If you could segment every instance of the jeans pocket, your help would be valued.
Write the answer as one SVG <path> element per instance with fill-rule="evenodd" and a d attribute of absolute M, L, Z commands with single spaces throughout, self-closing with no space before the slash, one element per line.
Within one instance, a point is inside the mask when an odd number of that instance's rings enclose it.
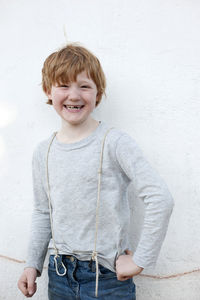
<path fill-rule="evenodd" d="M 116 273 L 110 270 L 102 265 L 99 264 L 99 274 L 101 278 L 112 278 L 117 277 Z"/>
<path fill-rule="evenodd" d="M 49 258 L 49 260 L 48 269 L 52 271 L 56 271 L 55 266 L 54 255 L 50 255 Z"/>

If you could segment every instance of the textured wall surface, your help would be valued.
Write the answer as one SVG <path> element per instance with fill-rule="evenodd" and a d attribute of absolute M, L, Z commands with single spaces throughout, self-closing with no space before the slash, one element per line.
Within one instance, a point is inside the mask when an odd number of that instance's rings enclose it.
<path fill-rule="evenodd" d="M 23 262 L 26 258 L 26 254 L 32 206 L 31 158 L 33 149 L 39 141 L 47 137 L 60 126 L 60 121 L 53 109 L 45 104 L 46 98 L 41 89 L 41 70 L 43 61 L 50 53 L 68 42 L 78 42 L 87 47 L 99 57 L 107 77 L 107 97 L 93 114 L 96 119 L 103 119 L 112 125 L 124 130 L 134 137 L 149 161 L 165 180 L 175 200 L 175 206 L 168 231 L 155 270 L 143 270 L 143 275 L 135 277 L 138 300 L 200 300 L 200 206 L 199 202 L 200 192 L 200 140 L 199 136 L 200 128 L 200 37 L 199 33 L 200 23 L 200 2 L 195 0 L 141 1 L 95 0 L 42 0 L 26 1 L 2 0 L 0 4 L 0 34 L 1 38 L 0 73 L 1 92 L 0 97 L 0 223 L 0 300 L 25 299 L 17 289 L 17 281 L 23 269 Z M 137 213 L 133 223 L 133 239 L 138 239 L 142 224 L 142 203 L 134 203 L 133 208 Z M 38 292 L 32 299 L 47 300 L 47 276 L 45 268 L 42 277 L 38 279 Z"/>

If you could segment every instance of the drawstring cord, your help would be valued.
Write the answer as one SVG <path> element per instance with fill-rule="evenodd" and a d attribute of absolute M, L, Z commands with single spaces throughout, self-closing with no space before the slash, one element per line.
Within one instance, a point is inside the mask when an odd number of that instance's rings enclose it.
<path fill-rule="evenodd" d="M 94 250 L 92 254 L 92 258 L 93 262 L 95 259 L 96 265 L 96 277 L 95 292 L 95 297 L 98 297 L 98 288 L 99 274 L 98 259 L 97 254 L 99 254 L 95 251 Z"/>
<path fill-rule="evenodd" d="M 99 276 L 98 257 L 98 253 L 96 249 L 99 218 L 99 211 L 100 195 L 100 191 L 101 179 L 102 169 L 103 153 L 105 141 L 106 136 L 110 130 L 115 127 L 110 127 L 106 132 L 103 139 L 100 157 L 100 167 L 98 173 L 98 194 L 96 208 L 96 227 L 95 234 L 94 249 L 92 253 L 91 260 L 95 261 L 96 263 L 96 278 L 95 293 L 95 297 L 98 297 L 98 284 Z M 66 274 L 67 270 L 61 259 L 61 264 L 65 272 L 61 273 L 60 273 L 58 269 L 58 264 L 57 259 L 60 258 L 59 253 L 58 255 L 58 250 L 56 247 L 54 236 L 53 226 L 52 211 L 51 199 L 50 194 L 49 175 L 48 168 L 48 158 L 51 145 L 57 133 L 58 132 L 54 132 L 54 134 L 50 142 L 47 153 L 46 164 L 46 175 L 47 179 L 48 197 L 49 206 L 50 220 L 52 236 L 54 251 L 55 249 L 55 254 L 54 259 L 55 263 L 56 271 L 59 276 L 63 276 Z"/>
<path fill-rule="evenodd" d="M 100 157 L 100 165 L 98 173 L 98 194 L 96 208 L 96 227 L 95 236 L 94 249 L 92 255 L 92 260 L 96 262 L 96 281 L 95 296 L 98 297 L 98 280 L 99 276 L 98 263 L 98 253 L 96 249 L 97 239 L 98 228 L 99 220 L 99 211 L 100 195 L 100 191 L 101 179 L 102 169 L 103 153 L 105 141 L 106 136 L 108 133 L 113 127 L 109 129 L 108 129 L 104 136 L 102 144 L 101 152 Z"/>
<path fill-rule="evenodd" d="M 52 145 L 53 140 L 55 137 L 57 132 L 55 132 L 51 141 L 48 148 L 46 162 L 46 173 L 47 177 L 48 195 L 48 200 L 49 206 L 50 220 L 52 236 L 53 244 L 55 252 L 54 260 L 55 262 L 56 271 L 59 276 L 63 276 L 66 275 L 67 270 L 61 259 L 61 264 L 64 270 L 63 274 L 62 272 L 61 274 L 58 269 L 58 264 L 57 259 L 61 257 L 58 254 L 58 249 L 56 247 L 54 236 L 53 226 L 52 209 L 51 204 L 50 189 L 49 180 L 48 163 L 48 159 L 51 143 Z"/>

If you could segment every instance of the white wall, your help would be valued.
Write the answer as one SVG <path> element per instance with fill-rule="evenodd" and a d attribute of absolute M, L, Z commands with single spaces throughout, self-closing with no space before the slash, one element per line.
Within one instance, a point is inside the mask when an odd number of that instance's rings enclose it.
<path fill-rule="evenodd" d="M 46 99 L 41 89 L 41 70 L 43 61 L 51 52 L 64 45 L 66 41 L 63 30 L 65 24 L 68 42 L 80 42 L 98 56 L 106 73 L 108 82 L 107 97 L 96 111 L 94 116 L 128 132 L 136 139 L 150 163 L 155 167 L 166 182 L 175 200 L 175 206 L 167 235 L 160 254 L 156 269 L 146 271 L 151 277 L 138 276 L 135 280 L 137 284 L 137 300 L 184 300 L 189 299 L 198 300 L 200 292 L 200 272 L 187 273 L 200 268 L 200 207 L 199 203 L 200 189 L 199 185 L 200 177 L 200 123 L 199 119 L 200 109 L 199 99 L 200 93 L 200 2 L 196 0 L 141 1 L 131 0 L 127 1 L 111 0 L 45 0 L 41 1 L 9 0 L 1 0 L 0 5 L 0 34 L 1 38 L 0 73 L 1 84 L 0 105 L 0 179 L 1 183 L 0 194 L 0 255 L 25 261 L 32 205 L 31 159 L 33 149 L 37 143 L 59 128 L 60 121 L 53 109 L 45 103 Z M 0 299 L 25 299 L 17 289 L 16 285 L 23 268 L 23 263 L 16 262 L 0 257 Z M 33 298 L 46 300 L 47 275 L 45 269 L 42 278 L 38 279 L 38 292 Z M 169 279 L 164 277 L 176 275 Z"/>

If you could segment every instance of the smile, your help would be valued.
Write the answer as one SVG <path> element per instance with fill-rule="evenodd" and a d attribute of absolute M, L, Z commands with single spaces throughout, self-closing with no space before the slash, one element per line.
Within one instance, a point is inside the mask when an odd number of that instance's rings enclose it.
<path fill-rule="evenodd" d="M 85 105 L 79 106 L 74 106 L 68 105 L 64 105 L 65 109 L 70 112 L 77 112 L 81 111 L 81 110 L 84 106 Z"/>

